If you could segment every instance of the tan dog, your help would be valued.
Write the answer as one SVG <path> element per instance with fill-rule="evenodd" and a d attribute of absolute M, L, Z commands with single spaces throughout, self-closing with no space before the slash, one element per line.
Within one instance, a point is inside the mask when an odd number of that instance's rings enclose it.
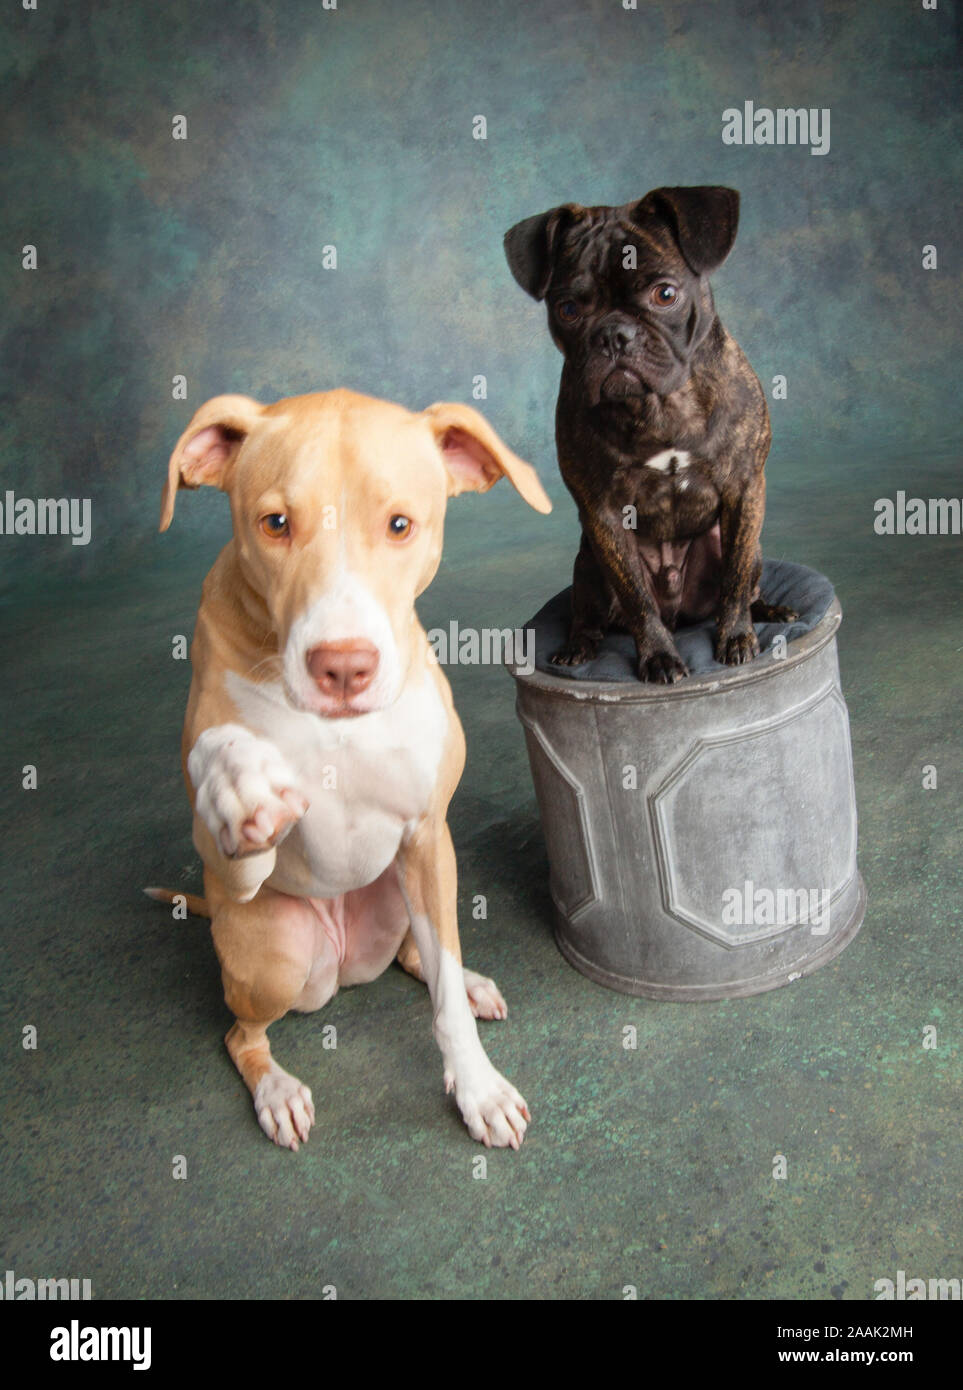
<path fill-rule="evenodd" d="M 290 1010 L 318 1010 L 342 986 L 374 980 L 394 958 L 429 986 L 446 1081 L 475 1140 L 518 1148 L 530 1117 L 524 1098 L 493 1067 L 482 1048 L 473 1015 L 502 1019 L 508 1010 L 493 982 L 462 968 L 456 916 L 456 862 L 445 814 L 465 763 L 465 742 L 447 681 L 433 657 L 413 604 L 437 572 L 447 497 L 486 489 L 504 475 L 536 511 L 551 510 L 534 470 L 508 450 L 479 414 L 465 405 L 437 404 L 422 413 L 340 390 L 263 404 L 241 396 L 219 396 L 200 408 L 172 454 L 159 529 L 170 526 L 178 488 L 212 484 L 230 495 L 234 534 L 205 581 L 192 650 L 193 678 L 183 736 L 184 772 L 194 811 L 194 842 L 205 864 L 205 892 L 228 1005 L 237 1019 L 225 1038 L 228 1050 L 251 1093 L 261 1127 L 278 1144 L 296 1150 L 315 1119 L 311 1092 L 272 1059 L 266 1028 Z"/>

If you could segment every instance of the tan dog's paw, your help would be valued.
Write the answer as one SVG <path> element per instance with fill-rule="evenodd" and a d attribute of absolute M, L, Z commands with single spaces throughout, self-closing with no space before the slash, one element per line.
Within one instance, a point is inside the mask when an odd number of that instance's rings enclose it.
<path fill-rule="evenodd" d="M 306 800 L 292 789 L 284 789 L 277 798 L 263 800 L 252 817 L 241 824 L 237 847 L 232 851 L 227 847 L 232 837 L 222 834 L 221 843 L 228 857 L 239 858 L 259 853 L 280 843 L 288 831 L 303 815 L 308 806 Z"/>
<path fill-rule="evenodd" d="M 227 858 L 239 858 L 260 853 L 279 843 L 290 828 L 303 816 L 309 804 L 299 789 L 294 774 L 274 744 L 237 725 L 221 725 L 201 733 L 188 759 L 188 771 L 196 790 L 196 811 Z"/>
<path fill-rule="evenodd" d="M 307 1142 L 310 1130 L 315 1118 L 315 1111 L 310 1090 L 297 1079 L 273 1063 L 272 1068 L 258 1083 L 253 1094 L 254 1106 L 261 1129 L 276 1144 L 296 1152 L 300 1142 Z"/>
<path fill-rule="evenodd" d="M 466 990 L 473 1015 L 477 1018 L 489 1020 L 507 1018 L 507 1005 L 494 981 L 466 968 L 463 972 Z"/>
<path fill-rule="evenodd" d="M 517 1090 L 482 1056 L 458 1077 L 447 1071 L 445 1077 L 446 1091 L 453 1092 L 471 1137 L 489 1147 L 510 1147 L 518 1151 L 531 1118 L 527 1103 Z"/>

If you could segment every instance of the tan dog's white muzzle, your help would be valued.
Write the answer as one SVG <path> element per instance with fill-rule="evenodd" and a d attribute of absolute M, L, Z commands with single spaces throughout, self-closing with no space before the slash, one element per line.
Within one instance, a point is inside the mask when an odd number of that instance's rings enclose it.
<path fill-rule="evenodd" d="M 365 584 L 346 571 L 341 571 L 323 592 L 293 624 L 284 647 L 285 682 L 293 703 L 302 710 L 309 710 L 325 718 L 368 713 L 390 706 L 398 696 L 404 679 L 405 668 L 388 611 Z"/>

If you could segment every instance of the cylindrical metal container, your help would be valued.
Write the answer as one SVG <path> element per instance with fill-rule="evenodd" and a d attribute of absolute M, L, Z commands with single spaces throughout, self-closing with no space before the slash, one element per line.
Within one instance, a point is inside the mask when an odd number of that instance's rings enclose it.
<path fill-rule="evenodd" d="M 790 983 L 834 958 L 858 931 L 865 909 L 865 889 L 857 868 L 857 821 L 848 715 L 840 686 L 836 644 L 842 611 L 836 599 L 813 630 L 789 643 L 783 660 L 766 653 L 748 665 L 692 676 L 673 686 L 577 680 L 509 666 L 517 684 L 517 712 L 524 728 L 549 859 L 556 939 L 568 961 L 588 977 L 622 992 L 662 999 L 709 1000 L 754 994 Z"/>

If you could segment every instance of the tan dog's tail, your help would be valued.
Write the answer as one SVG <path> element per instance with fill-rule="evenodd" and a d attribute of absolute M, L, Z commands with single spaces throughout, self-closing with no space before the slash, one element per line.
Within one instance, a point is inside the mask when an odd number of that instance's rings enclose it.
<path fill-rule="evenodd" d="M 206 899 L 199 895 L 181 893 L 158 887 L 146 887 L 143 891 L 151 899 L 168 904 L 173 904 L 176 899 L 184 899 L 188 912 L 193 915 L 201 917 L 210 918 L 211 914 Z"/>

